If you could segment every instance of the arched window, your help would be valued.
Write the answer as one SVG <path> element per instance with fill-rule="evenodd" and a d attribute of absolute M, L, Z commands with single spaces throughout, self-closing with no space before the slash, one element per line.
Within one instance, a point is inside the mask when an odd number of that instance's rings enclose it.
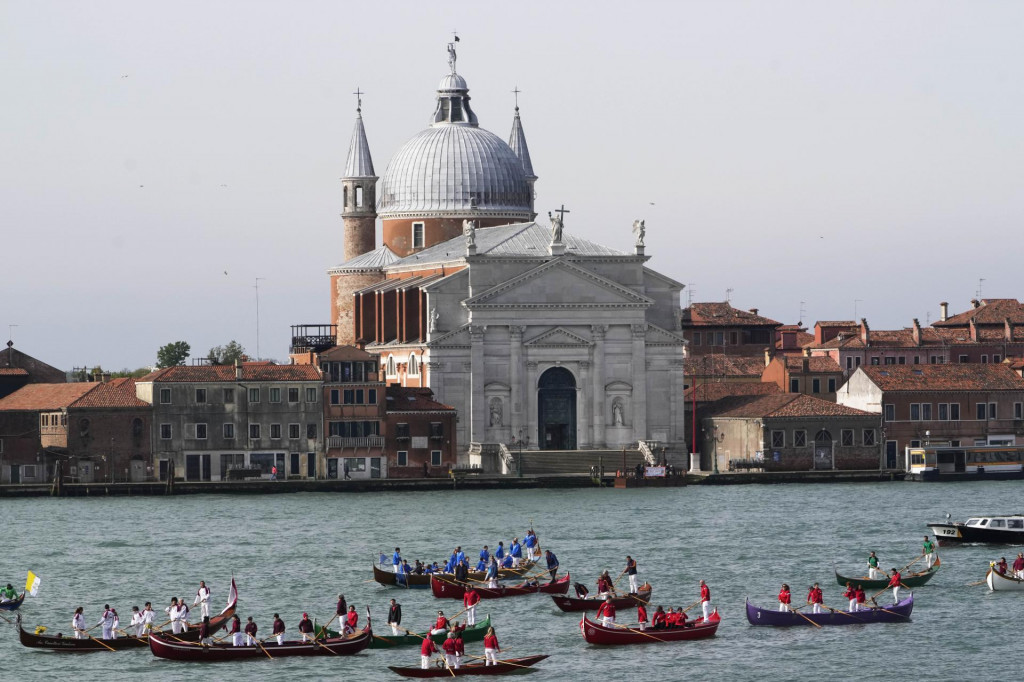
<path fill-rule="evenodd" d="M 363 186 L 355 186 L 355 203 L 357 208 L 362 208 L 364 199 L 363 196 Z"/>
<path fill-rule="evenodd" d="M 419 362 L 415 353 L 410 353 L 408 361 L 408 374 L 411 376 L 419 376 Z"/>
<path fill-rule="evenodd" d="M 349 208 L 348 187 L 344 185 L 343 190 L 343 205 L 345 209 Z"/>
<path fill-rule="evenodd" d="M 386 376 L 392 377 L 397 375 L 396 365 L 395 361 L 394 356 L 389 355 L 387 360 L 386 367 Z"/>
<path fill-rule="evenodd" d="M 815 443 L 832 443 L 832 438 L 831 433 L 826 429 L 822 429 L 816 434 L 815 439 Z"/>

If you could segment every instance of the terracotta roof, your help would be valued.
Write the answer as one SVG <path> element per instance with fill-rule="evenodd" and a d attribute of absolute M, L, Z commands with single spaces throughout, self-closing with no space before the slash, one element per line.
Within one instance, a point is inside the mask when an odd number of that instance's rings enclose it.
<path fill-rule="evenodd" d="M 839 321 L 816 321 L 815 326 L 818 327 L 859 327 L 859 325 L 856 321 L 850 320 L 843 320 Z"/>
<path fill-rule="evenodd" d="M 19 368 L 0 367 L 0 376 L 26 376 L 29 374 L 27 370 Z"/>
<path fill-rule="evenodd" d="M 777 327 L 781 323 L 748 311 L 740 310 L 732 307 L 728 302 L 706 302 L 704 303 L 693 303 L 688 307 L 682 310 L 682 320 L 684 325 L 697 326 L 731 326 L 735 325 L 754 326 L 768 326 Z"/>
<path fill-rule="evenodd" d="M 952 316 L 943 321 L 937 321 L 933 323 L 933 327 L 964 327 L 969 325 L 970 320 L 974 320 L 976 325 L 1002 325 L 1007 317 L 1013 324 L 1024 324 L 1024 304 L 1015 299 L 983 299 L 978 306 L 961 313 Z"/>
<path fill-rule="evenodd" d="M 415 388 L 396 386 L 388 386 L 386 389 L 387 411 L 392 412 L 423 411 L 455 411 L 454 407 L 433 400 L 433 391 L 428 388 Z"/>
<path fill-rule="evenodd" d="M 734 377 L 760 377 L 763 372 L 765 365 L 763 356 L 739 356 L 716 354 L 690 356 L 684 360 L 684 373 L 688 376 Z"/>
<path fill-rule="evenodd" d="M 769 417 L 782 418 L 843 417 L 873 417 L 877 419 L 878 415 L 803 394 L 781 394 L 742 398 L 726 398 L 721 405 L 713 405 L 709 408 L 711 416 L 718 418 L 765 418 Z"/>
<path fill-rule="evenodd" d="M 132 407 L 147 408 L 153 407 L 150 404 L 138 398 L 135 389 L 135 379 L 128 377 L 114 379 L 106 383 L 99 384 L 96 388 L 74 402 L 69 406 L 75 408 L 128 408 Z"/>
<path fill-rule="evenodd" d="M 197 383 L 208 382 L 236 382 L 235 367 L 230 365 L 176 366 L 155 371 L 137 380 L 139 382 L 154 382 L 158 383 L 177 382 Z M 322 377 L 318 368 L 312 365 L 280 365 L 260 363 L 243 363 L 241 367 L 242 375 L 238 381 L 320 381 Z"/>
<path fill-rule="evenodd" d="M 842 373 L 842 370 L 837 362 L 829 356 L 813 356 L 808 359 L 808 371 L 815 373 Z M 802 371 L 802 365 L 804 358 L 797 356 L 786 356 L 785 359 L 788 371 Z"/>
<path fill-rule="evenodd" d="M 920 334 L 920 344 L 915 344 L 912 327 L 896 330 L 869 330 L 869 345 L 865 346 L 859 331 L 853 333 L 841 335 L 820 344 L 812 343 L 811 347 L 815 349 L 863 349 L 867 347 L 874 348 L 901 348 L 905 349 L 947 347 L 953 343 L 964 341 L 971 343 L 969 335 L 963 330 L 936 329 L 922 326 Z"/>
<path fill-rule="evenodd" d="M 343 361 L 367 361 L 378 360 L 377 356 L 367 352 L 354 346 L 346 345 L 334 346 L 319 353 L 320 360 Z"/>
<path fill-rule="evenodd" d="M 48 384 L 40 383 L 27 385 L 0 400 L 0 410 L 20 410 L 29 411 L 62 409 L 67 407 L 101 384 L 93 382 Z"/>
<path fill-rule="evenodd" d="M 863 371 L 872 382 L 885 392 L 904 391 L 1024 391 L 1024 378 L 1014 372 L 1008 365 L 998 364 L 963 363 L 965 364 L 862 366 L 859 371 Z"/>
<path fill-rule="evenodd" d="M 689 388 L 684 391 L 684 400 L 692 402 L 695 393 L 697 402 L 714 402 L 728 397 L 741 396 L 766 395 L 777 393 L 781 393 L 782 389 L 775 383 L 771 382 L 711 382 L 709 383 L 699 383 Z"/>

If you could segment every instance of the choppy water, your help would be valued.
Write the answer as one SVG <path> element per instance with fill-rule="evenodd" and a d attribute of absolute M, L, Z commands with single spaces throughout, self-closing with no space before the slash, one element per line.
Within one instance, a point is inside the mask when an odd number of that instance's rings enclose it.
<path fill-rule="evenodd" d="M 268 632 L 272 613 L 280 612 L 293 632 L 303 611 L 329 618 L 339 591 L 383 625 L 388 599 L 395 595 L 404 606 L 404 625 L 424 628 L 440 608 L 457 612 L 459 602 L 434 600 L 428 591 L 388 589 L 371 582 L 370 564 L 379 552 L 400 545 L 406 558 L 441 559 L 457 543 L 473 557 L 482 545 L 521 536 L 532 520 L 544 546 L 557 552 L 563 568 L 592 585 L 599 570 L 621 571 L 627 552 L 639 560 L 641 577 L 654 585 L 653 604 L 687 606 L 697 598 L 699 578 L 707 580 L 724 620 L 715 639 L 624 648 L 594 648 L 583 643 L 576 616 L 559 612 L 545 595 L 485 602 L 507 655 L 551 654 L 529 680 L 722 678 L 726 679 L 1011 679 L 1020 673 L 1024 593 L 994 593 L 966 584 L 983 578 L 989 560 L 1018 550 L 987 547 L 943 548 L 943 568 L 930 584 L 917 590 L 913 622 L 908 624 L 788 629 L 750 627 L 744 618 L 744 596 L 770 606 L 781 582 L 789 582 L 799 602 L 811 582 L 821 582 L 828 605 L 843 605 L 831 571 L 833 558 L 849 574 L 859 569 L 869 550 L 875 550 L 886 568 L 917 557 L 927 521 L 976 513 L 1022 511 L 1020 482 L 944 484 L 913 483 L 699 487 L 665 490 L 604 490 L 327 494 L 0 501 L 0 517 L 9 549 L 0 558 L 0 580 L 22 587 L 27 568 L 43 578 L 41 593 L 22 607 L 27 625 L 67 631 L 74 606 L 83 605 L 90 624 L 98 620 L 104 603 L 112 603 L 127 622 L 131 607 L 151 600 L 160 612 L 172 596 L 193 597 L 199 578 L 212 585 L 219 610 L 232 572 L 239 586 L 241 618 L 251 615 Z M 356 656 L 192 665 L 156 659 L 147 650 L 71 655 L 21 648 L 14 628 L 0 622 L 0 657 L 4 679 L 41 680 L 61 677 L 119 679 L 140 675 L 149 680 L 184 680 L 212 674 L 219 680 L 280 679 L 398 679 L 385 665 L 418 665 L 418 649 L 368 650 Z M 469 644 L 469 653 L 482 653 L 481 644 Z"/>

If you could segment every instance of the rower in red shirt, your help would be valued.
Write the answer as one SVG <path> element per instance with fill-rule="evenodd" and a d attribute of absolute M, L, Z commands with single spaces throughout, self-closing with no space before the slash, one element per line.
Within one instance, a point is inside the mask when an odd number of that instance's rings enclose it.
<path fill-rule="evenodd" d="M 604 604 L 602 603 L 597 612 L 597 616 L 605 627 L 612 627 L 615 619 L 615 608 L 610 595 L 606 597 Z"/>
<path fill-rule="evenodd" d="M 865 608 L 863 606 L 866 602 L 866 597 L 865 592 L 862 585 L 858 584 L 855 591 L 856 605 L 856 610 L 862 610 Z"/>
<path fill-rule="evenodd" d="M 711 613 L 711 606 L 710 602 L 711 594 L 709 589 L 704 580 L 700 580 L 700 596 L 703 615 L 703 620 L 707 622 Z"/>
<path fill-rule="evenodd" d="M 421 647 L 421 668 L 425 670 L 429 668 L 430 661 L 433 654 L 438 653 L 438 650 L 432 640 L 428 637 L 423 639 Z"/>
<path fill-rule="evenodd" d="M 686 626 L 687 615 L 685 611 L 679 606 L 676 613 L 676 618 L 677 626 L 681 628 Z"/>
<path fill-rule="evenodd" d="M 655 629 L 665 629 L 667 626 L 667 617 L 663 607 L 659 605 L 654 613 L 652 617 L 652 627 Z"/>
<path fill-rule="evenodd" d="M 791 592 L 788 584 L 783 584 L 778 595 L 779 607 L 778 611 L 791 611 Z"/>
<path fill-rule="evenodd" d="M 849 581 L 846 584 L 846 589 L 842 596 L 849 600 L 849 611 L 853 612 L 857 610 L 857 595 L 856 590 Z"/>
<path fill-rule="evenodd" d="M 496 654 L 501 651 L 497 638 L 493 627 L 489 627 L 483 641 L 484 646 L 485 666 L 497 665 Z"/>
<path fill-rule="evenodd" d="M 442 644 L 442 648 L 444 652 L 446 661 L 450 669 L 451 668 L 459 668 L 459 663 L 457 654 L 458 648 L 455 639 L 455 635 L 453 632 L 449 632 L 447 637 Z"/>
<path fill-rule="evenodd" d="M 823 593 L 817 582 L 810 588 L 806 602 L 812 605 L 812 613 L 818 614 L 822 612 L 821 607 L 823 603 Z"/>
<path fill-rule="evenodd" d="M 443 611 L 439 610 L 437 619 L 433 627 L 430 631 L 431 635 L 440 634 L 448 630 L 449 623 L 448 619 L 444 616 Z"/>
<path fill-rule="evenodd" d="M 641 631 L 645 631 L 648 620 L 648 616 L 644 604 L 640 603 L 637 606 L 637 618 L 638 626 Z"/>
<path fill-rule="evenodd" d="M 889 586 L 893 588 L 893 594 L 894 604 L 899 603 L 899 591 L 901 584 L 901 573 L 895 568 L 893 568 L 889 584 Z"/>
<path fill-rule="evenodd" d="M 453 630 L 456 653 L 456 668 L 459 668 L 462 660 L 465 654 L 465 650 L 464 641 L 462 637 L 462 629 L 458 629 Z"/>
<path fill-rule="evenodd" d="M 343 631 L 346 635 L 354 633 L 358 622 L 358 615 L 356 611 L 356 607 L 352 605 L 346 615 L 344 625 Z"/>
<path fill-rule="evenodd" d="M 481 598 L 479 594 L 471 584 L 465 589 L 463 600 L 466 616 L 466 622 L 468 626 L 476 625 L 475 610 L 476 604 L 480 602 Z"/>

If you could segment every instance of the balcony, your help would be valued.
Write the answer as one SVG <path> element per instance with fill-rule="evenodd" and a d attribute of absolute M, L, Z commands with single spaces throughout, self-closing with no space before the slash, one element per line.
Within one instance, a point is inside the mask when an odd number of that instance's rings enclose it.
<path fill-rule="evenodd" d="M 359 448 L 383 448 L 385 443 L 385 436 L 346 437 L 336 436 L 329 436 L 327 445 L 328 449 Z"/>
<path fill-rule="evenodd" d="M 305 325 L 291 325 L 291 339 L 290 354 L 304 353 L 312 351 L 318 353 L 328 349 L 336 345 L 336 325 L 328 324 L 309 324 Z"/>

